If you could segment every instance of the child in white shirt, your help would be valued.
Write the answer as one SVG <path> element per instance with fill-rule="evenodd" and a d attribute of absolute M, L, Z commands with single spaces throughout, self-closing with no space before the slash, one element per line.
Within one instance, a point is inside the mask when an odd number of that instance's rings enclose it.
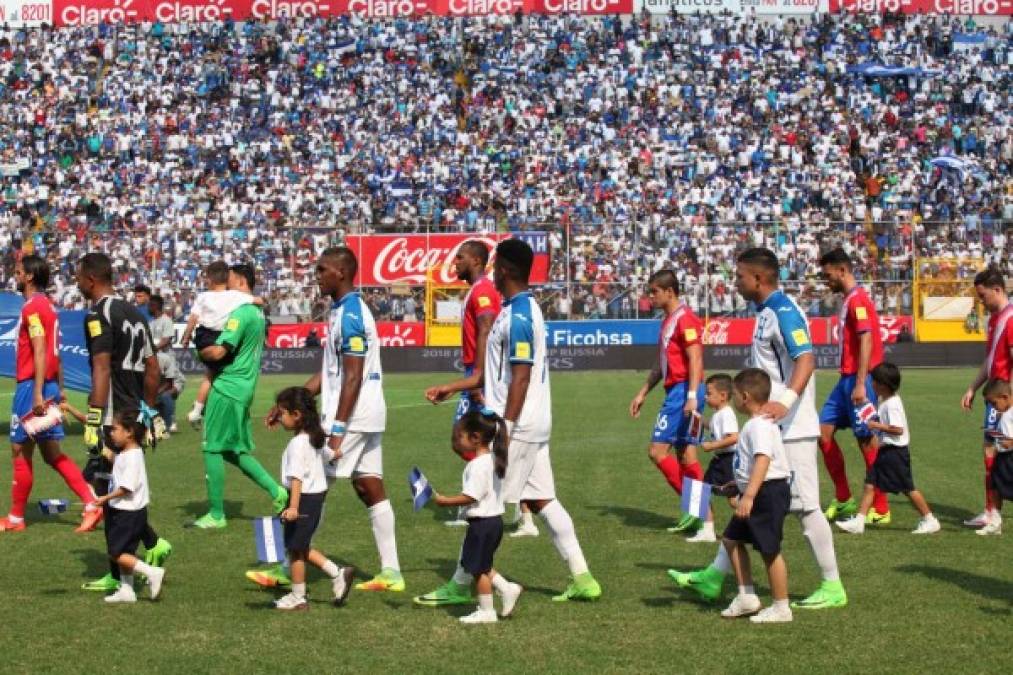
<path fill-rule="evenodd" d="M 700 444 L 701 451 L 714 453 L 703 478 L 703 482 L 712 485 L 712 494 L 726 495 L 734 509 L 736 492 L 733 468 L 734 449 L 738 439 L 739 426 L 734 410 L 730 404 L 732 393 L 732 378 L 726 374 L 715 374 L 706 379 L 706 405 L 715 411 L 709 422 L 710 439 Z M 714 528 L 712 507 L 708 512 L 705 523 L 695 535 L 686 540 L 691 543 L 712 542 L 717 541 Z"/>

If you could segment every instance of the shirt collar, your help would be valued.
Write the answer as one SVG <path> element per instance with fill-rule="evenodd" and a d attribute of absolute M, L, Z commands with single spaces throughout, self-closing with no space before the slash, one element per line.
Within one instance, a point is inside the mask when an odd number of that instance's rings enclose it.
<path fill-rule="evenodd" d="M 503 306 L 508 306 L 518 299 L 519 299 L 525 296 L 531 296 L 532 294 L 530 290 L 524 290 L 507 299 L 504 299 Z"/>
<path fill-rule="evenodd" d="M 346 303 L 350 298 L 359 296 L 358 292 L 353 290 L 347 293 L 343 296 L 337 300 L 333 301 L 331 308 L 336 309 L 340 307 Z"/>

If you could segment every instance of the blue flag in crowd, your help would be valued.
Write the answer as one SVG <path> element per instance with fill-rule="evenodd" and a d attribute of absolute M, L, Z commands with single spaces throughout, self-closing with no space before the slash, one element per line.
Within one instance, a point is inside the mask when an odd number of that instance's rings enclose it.
<path fill-rule="evenodd" d="M 418 511 L 425 506 L 432 497 L 432 489 L 427 479 L 417 467 L 413 467 L 409 475 L 409 485 L 412 492 L 414 511 Z"/>
<path fill-rule="evenodd" d="M 38 502 L 40 512 L 45 515 L 54 515 L 66 512 L 69 505 L 69 501 L 64 499 L 43 499 Z"/>
<path fill-rule="evenodd" d="M 706 518 L 709 508 L 711 489 L 709 484 L 688 477 L 684 477 L 683 484 L 681 506 L 683 513 L 696 517 L 702 520 Z"/>
<path fill-rule="evenodd" d="M 279 519 L 275 517 L 261 517 L 254 519 L 253 524 L 256 549 L 258 561 L 266 563 L 278 563 L 285 560 L 285 550 L 281 524 Z"/>

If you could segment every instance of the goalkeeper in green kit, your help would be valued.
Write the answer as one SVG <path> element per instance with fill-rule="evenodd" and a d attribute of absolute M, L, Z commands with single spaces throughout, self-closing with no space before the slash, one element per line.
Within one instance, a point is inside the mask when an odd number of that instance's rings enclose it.
<path fill-rule="evenodd" d="M 206 475 L 209 511 L 194 522 L 193 526 L 200 529 L 222 529 L 227 523 L 224 511 L 224 492 L 225 462 L 233 464 L 271 496 L 275 513 L 285 509 L 289 495 L 250 453 L 254 450 L 250 410 L 259 377 L 266 332 L 266 321 L 260 307 L 246 303 L 232 312 L 214 345 L 202 350 L 202 358 L 225 363 L 212 385 L 204 412 L 203 453 Z M 251 293 L 255 285 L 255 275 L 252 266 L 244 264 L 230 266 L 228 288 Z"/>

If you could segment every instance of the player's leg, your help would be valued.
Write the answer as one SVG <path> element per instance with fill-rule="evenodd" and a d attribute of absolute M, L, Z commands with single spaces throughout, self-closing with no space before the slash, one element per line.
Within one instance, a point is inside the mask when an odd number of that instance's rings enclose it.
<path fill-rule="evenodd" d="M 272 498 L 272 503 L 275 514 L 283 510 L 288 500 L 287 490 L 279 484 L 255 457 L 247 451 L 239 450 L 230 452 L 221 453 L 225 461 L 239 468 L 242 473 L 256 484 Z"/>
<path fill-rule="evenodd" d="M 822 580 L 821 586 L 807 598 L 791 605 L 798 608 L 817 609 L 846 606 L 848 597 L 840 580 L 833 542 L 833 534 L 829 523 L 820 509 L 817 455 L 817 438 L 785 441 L 786 454 L 793 473 L 793 478 L 791 486 L 791 511 L 796 514 L 802 527 L 803 534 L 820 569 Z"/>
<path fill-rule="evenodd" d="M 704 472 L 699 462 L 697 445 L 700 441 L 699 434 L 691 434 L 692 420 L 691 416 L 683 414 L 677 429 L 678 436 L 675 446 L 683 468 L 683 475 L 694 480 L 702 480 Z M 701 416 L 704 411 L 706 391 L 705 387 L 702 383 L 698 388 L 697 395 L 697 414 Z"/>
<path fill-rule="evenodd" d="M 39 441 L 39 448 L 45 462 L 58 473 L 84 506 L 82 521 L 75 532 L 89 532 L 94 530 L 102 519 L 102 510 L 94 505 L 95 493 L 85 479 L 81 470 L 72 459 L 63 454 L 58 440 L 51 439 Z"/>
<path fill-rule="evenodd" d="M 1013 498 L 1013 457 L 1013 453 L 997 453 L 994 445 L 991 449 L 992 461 L 988 475 L 989 487 L 991 494 L 991 503 L 993 510 L 989 512 L 985 524 L 975 532 L 982 536 L 1001 535 L 1002 527 L 1001 507 L 1004 499 Z"/>
<path fill-rule="evenodd" d="M 255 446 L 253 440 L 249 407 L 222 395 L 211 395 L 208 401 L 205 419 L 205 452 L 217 451 L 225 461 L 239 468 L 242 473 L 271 496 L 273 509 L 276 514 L 284 509 L 288 501 L 288 491 L 278 484 L 251 453 Z"/>
<path fill-rule="evenodd" d="M 853 387 L 848 385 L 849 378 L 841 377 L 825 402 L 820 412 L 820 437 L 819 446 L 827 470 L 834 484 L 835 497 L 826 511 L 826 518 L 831 519 L 853 515 L 856 509 L 849 486 L 843 452 L 835 438 L 836 428 L 847 428 L 851 426 L 852 408 L 850 398 Z"/>
<path fill-rule="evenodd" d="M 983 451 L 985 502 L 984 510 L 974 517 L 964 521 L 964 525 L 969 527 L 978 528 L 988 525 L 991 521 L 1001 519 L 998 513 L 998 507 L 996 503 L 996 495 L 992 481 L 992 475 L 995 459 L 995 439 L 992 434 L 998 430 L 1000 415 L 990 403 L 986 402 L 983 423 Z"/>
<path fill-rule="evenodd" d="M 349 461 L 354 461 L 351 475 L 353 489 L 368 511 L 381 568 L 380 573 L 370 580 L 356 585 L 357 590 L 401 592 L 405 590 L 405 583 L 401 573 L 395 533 L 395 514 L 386 493 L 383 478 L 382 433 L 348 433 L 341 445 L 344 451 L 347 443 Z M 342 467 L 339 463 L 339 472 Z"/>
<path fill-rule="evenodd" d="M 681 465 L 677 457 L 671 451 L 679 437 L 679 429 L 683 414 L 682 409 L 685 403 L 685 383 L 678 383 L 668 392 L 656 419 L 648 450 L 648 457 L 663 475 L 666 481 L 677 494 L 681 494 L 683 477 Z"/>
<path fill-rule="evenodd" d="M 209 505 L 208 512 L 193 522 L 193 526 L 199 529 L 220 529 L 225 527 L 227 523 L 224 511 L 225 461 L 222 452 L 205 450 L 203 456 L 205 472 L 207 501 Z M 204 431 L 207 433 L 207 426 Z"/>
<path fill-rule="evenodd" d="M 529 505 L 532 511 L 542 518 L 557 551 L 568 566 L 572 580 L 564 593 L 553 598 L 554 601 L 581 600 L 594 600 L 601 596 L 601 587 L 590 572 L 575 530 L 571 516 L 556 497 L 548 442 L 533 444 L 533 461 L 521 493 L 521 500 Z"/>
<path fill-rule="evenodd" d="M 23 441 L 17 442 L 13 441 L 16 430 L 20 428 L 12 422 L 11 434 L 12 440 L 12 473 L 11 506 L 7 516 L 0 520 L 0 532 L 11 532 L 22 531 L 26 528 L 25 519 L 25 512 L 28 499 L 32 490 L 34 481 L 33 468 L 33 459 L 34 443 L 26 434 Z"/>
<path fill-rule="evenodd" d="M 526 478 L 530 473 L 535 457 L 536 446 L 530 443 L 519 442 L 515 443 L 511 441 L 508 450 L 508 465 L 507 472 L 502 485 L 505 502 L 516 504 L 517 528 L 508 535 L 512 538 L 525 537 L 535 537 L 539 535 L 539 531 L 534 521 L 534 515 L 529 505 L 522 502 L 520 496 L 523 491 Z"/>

